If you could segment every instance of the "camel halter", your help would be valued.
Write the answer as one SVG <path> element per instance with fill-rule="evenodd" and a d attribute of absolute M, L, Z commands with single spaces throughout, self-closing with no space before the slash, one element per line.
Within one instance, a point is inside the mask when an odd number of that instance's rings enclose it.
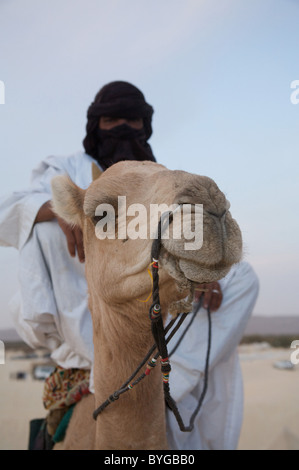
<path fill-rule="evenodd" d="M 120 395 L 130 390 L 146 377 L 156 365 L 158 359 L 160 356 L 165 402 L 174 414 L 180 429 L 183 432 L 191 432 L 194 427 L 194 422 L 203 402 L 208 386 L 208 380 L 209 362 L 211 346 L 211 335 L 212 329 L 211 314 L 209 308 L 207 309 L 208 325 L 208 343 L 205 363 L 204 382 L 203 388 L 196 407 L 190 418 L 189 425 L 185 426 L 176 404 L 170 393 L 169 380 L 169 375 L 171 368 L 169 358 L 176 350 L 193 322 L 194 319 L 201 306 L 201 299 L 193 311 L 192 318 L 173 349 L 169 355 L 167 345 L 187 317 L 192 312 L 180 314 L 175 318 L 164 328 L 162 318 L 159 294 L 159 258 L 161 247 L 161 234 L 162 216 L 158 225 L 158 232 L 157 237 L 153 242 L 151 252 L 152 264 L 153 290 L 152 294 L 153 298 L 153 302 L 149 310 L 149 317 L 151 321 L 151 328 L 155 343 L 133 373 L 123 385 L 103 402 L 93 413 L 93 418 L 96 420 L 99 414 L 103 412 L 106 407 L 115 401 L 119 399 Z M 147 362 L 146 368 L 144 372 L 135 379 L 136 375 Z M 169 223 L 171 222 L 173 213 L 169 213 Z M 158 352 L 149 360 L 149 359 L 157 348 Z M 169 331 L 169 335 L 165 338 Z M 175 327 L 170 331 L 173 326 Z"/>

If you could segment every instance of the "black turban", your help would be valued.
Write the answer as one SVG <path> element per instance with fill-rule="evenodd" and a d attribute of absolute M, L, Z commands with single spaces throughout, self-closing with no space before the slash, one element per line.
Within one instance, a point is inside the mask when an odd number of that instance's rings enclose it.
<path fill-rule="evenodd" d="M 147 142 L 152 133 L 152 128 L 151 123 L 153 112 L 153 108 L 146 102 L 143 94 L 138 88 L 128 82 L 120 81 L 115 81 L 104 86 L 97 94 L 93 102 L 88 109 L 87 114 L 86 136 L 83 143 L 86 153 L 90 155 L 97 160 L 104 169 L 108 168 L 112 164 L 122 160 L 147 160 L 156 161 L 152 153 L 151 148 Z M 143 118 L 143 129 L 139 130 L 133 128 L 125 124 L 117 126 L 110 130 L 103 130 L 99 129 L 99 120 L 102 116 L 132 119 Z"/>

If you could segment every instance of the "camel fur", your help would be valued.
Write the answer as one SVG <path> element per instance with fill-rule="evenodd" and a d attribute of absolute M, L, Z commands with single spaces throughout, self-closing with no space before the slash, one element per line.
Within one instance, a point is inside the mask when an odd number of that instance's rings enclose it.
<path fill-rule="evenodd" d="M 242 251 L 242 240 L 239 227 L 230 214 L 228 201 L 212 179 L 182 171 L 172 171 L 157 163 L 125 161 L 117 163 L 95 178 L 87 190 L 80 189 L 66 176 L 57 176 L 52 180 L 53 208 L 57 214 L 71 224 L 80 226 L 83 232 L 86 276 L 88 286 L 89 306 L 93 323 L 94 361 L 94 380 L 95 394 L 83 399 L 76 405 L 64 442 L 56 447 L 63 449 L 167 449 L 164 401 L 160 365 L 143 381 L 112 404 L 94 421 L 91 413 L 125 382 L 153 344 L 148 310 L 151 302 L 140 302 L 148 297 L 152 287 L 148 269 L 151 262 L 150 256 L 152 241 L 149 237 L 132 239 L 98 239 L 95 232 L 97 220 L 95 216 L 96 207 L 103 202 L 115 206 L 119 195 L 126 196 L 127 204 L 139 203 L 149 209 L 150 204 L 203 204 L 203 244 L 200 249 L 185 251 L 183 239 L 163 239 L 160 260 L 159 278 L 161 307 L 164 315 L 191 292 L 193 284 L 219 280 L 227 274 L 232 265 L 240 260 Z M 133 220 L 130 215 L 127 224 Z M 116 222 L 116 230 L 120 229 Z"/>

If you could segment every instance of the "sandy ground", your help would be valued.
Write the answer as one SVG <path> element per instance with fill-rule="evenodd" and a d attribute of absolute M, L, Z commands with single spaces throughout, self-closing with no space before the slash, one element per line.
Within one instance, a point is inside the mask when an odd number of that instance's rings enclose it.
<path fill-rule="evenodd" d="M 244 379 L 245 406 L 244 413 L 244 421 L 239 444 L 239 450 L 251 450 L 255 449 L 268 450 L 299 450 L 299 364 L 292 370 L 282 370 L 274 368 L 273 364 L 277 361 L 290 359 L 290 350 L 274 349 L 261 345 L 240 346 L 240 356 Z M 41 401 L 43 381 L 34 380 L 31 374 L 33 366 L 43 361 L 41 357 L 33 359 L 14 359 L 20 354 L 14 350 L 6 354 L 6 361 L 4 365 L 0 365 L 0 450 L 18 450 L 27 448 L 29 432 L 29 419 L 42 417 L 46 414 Z M 16 380 L 15 375 L 19 371 L 28 372 L 24 380 Z"/>
<path fill-rule="evenodd" d="M 293 370 L 282 370 L 274 368 L 273 364 L 282 360 L 290 360 L 290 349 L 273 349 L 269 348 L 259 349 L 258 345 L 240 347 L 241 366 L 243 371 L 244 387 L 244 419 L 239 444 L 239 450 L 299 450 L 299 365 L 295 366 Z"/>
<path fill-rule="evenodd" d="M 31 373 L 34 366 L 43 362 L 43 358 L 31 359 L 14 359 L 24 353 L 21 351 L 10 351 L 6 353 L 5 364 L 0 365 L 0 450 L 22 450 L 27 449 L 29 434 L 29 420 L 36 418 L 43 418 L 46 414 L 42 402 L 43 381 L 34 380 Z M 23 380 L 17 380 L 14 375 L 19 372 L 23 372 L 27 374 Z"/>

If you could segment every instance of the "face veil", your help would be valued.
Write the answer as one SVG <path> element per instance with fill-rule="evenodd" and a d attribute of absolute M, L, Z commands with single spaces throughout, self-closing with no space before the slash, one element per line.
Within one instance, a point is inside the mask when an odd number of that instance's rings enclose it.
<path fill-rule="evenodd" d="M 105 85 L 97 94 L 94 101 L 88 109 L 87 115 L 86 136 L 83 143 L 86 153 L 95 158 L 104 169 L 121 160 L 137 160 L 141 161 L 145 160 L 156 161 L 150 146 L 147 141 L 152 134 L 151 119 L 152 121 L 153 108 L 146 102 L 143 94 L 139 89 L 127 82 L 117 81 Z M 143 118 L 143 129 L 134 129 L 125 124 L 106 130 L 99 129 L 99 121 L 102 116 L 132 119 Z"/>

